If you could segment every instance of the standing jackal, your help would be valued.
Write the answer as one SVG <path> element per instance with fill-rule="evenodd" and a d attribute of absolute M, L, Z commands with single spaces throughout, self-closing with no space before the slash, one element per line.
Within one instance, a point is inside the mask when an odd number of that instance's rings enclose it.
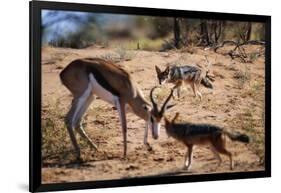
<path fill-rule="evenodd" d="M 179 99 L 180 95 L 180 90 L 181 86 L 185 83 L 190 85 L 193 91 L 195 97 L 198 95 L 201 101 L 202 95 L 200 91 L 200 86 L 201 84 L 207 88 L 213 89 L 213 87 L 210 81 L 214 81 L 213 77 L 209 74 L 209 70 L 204 68 L 195 67 L 195 66 L 186 65 L 184 66 L 171 66 L 173 67 L 168 66 L 164 71 L 161 71 L 159 67 L 155 66 L 156 71 L 159 82 L 159 84 L 162 84 L 166 82 L 175 84 L 174 88 L 177 88 L 177 94 Z"/>
<path fill-rule="evenodd" d="M 222 162 L 221 158 L 219 154 L 223 154 L 228 156 L 230 160 L 230 169 L 233 170 L 234 164 L 232 158 L 232 153 L 227 150 L 225 146 L 226 144 L 226 136 L 230 138 L 231 140 L 235 141 L 239 141 L 245 143 L 249 143 L 250 139 L 247 135 L 238 133 L 233 133 L 226 131 L 220 127 L 208 124 L 195 124 L 186 122 L 182 123 L 175 123 L 175 121 L 178 117 L 180 113 L 176 113 L 175 117 L 170 121 L 164 116 L 165 122 L 165 126 L 167 134 L 180 141 L 184 143 L 188 147 L 185 159 L 184 166 L 187 170 L 191 168 L 192 161 L 193 145 L 209 145 L 216 158 L 220 161 L 218 167 Z"/>

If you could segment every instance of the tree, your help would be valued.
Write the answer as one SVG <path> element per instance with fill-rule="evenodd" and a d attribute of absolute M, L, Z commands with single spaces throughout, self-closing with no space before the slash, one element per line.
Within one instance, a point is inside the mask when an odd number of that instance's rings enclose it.
<path fill-rule="evenodd" d="M 245 42 L 249 41 L 251 37 L 252 27 L 252 26 L 251 22 L 247 22 L 243 24 L 242 25 L 239 35 L 242 41 Z"/>
<path fill-rule="evenodd" d="M 201 45 L 205 46 L 210 45 L 209 34 L 208 29 L 207 20 L 201 20 L 200 25 L 200 36 L 199 45 Z"/>
<path fill-rule="evenodd" d="M 200 25 L 200 30 L 199 45 L 205 46 L 216 45 L 217 45 L 220 38 L 223 33 L 225 22 L 216 20 L 201 20 Z"/>
<path fill-rule="evenodd" d="M 175 46 L 176 48 L 180 48 L 181 37 L 180 22 L 180 18 L 175 17 L 174 20 L 174 38 Z"/>

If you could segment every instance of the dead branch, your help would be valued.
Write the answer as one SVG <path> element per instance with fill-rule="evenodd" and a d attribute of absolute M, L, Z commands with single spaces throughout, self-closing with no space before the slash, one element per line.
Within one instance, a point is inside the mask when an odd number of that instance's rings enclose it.
<path fill-rule="evenodd" d="M 239 58 L 245 63 L 249 61 L 245 59 L 249 58 L 248 57 L 244 48 L 242 47 L 245 45 L 265 45 L 265 42 L 263 41 L 251 40 L 240 43 L 238 40 L 237 42 L 230 40 L 225 40 L 227 41 L 223 41 L 221 44 L 214 47 L 214 52 L 217 53 L 218 49 L 219 49 L 225 46 L 226 45 L 233 45 L 235 46 L 234 49 L 231 50 L 227 53 L 222 55 L 229 55 L 232 59 Z"/>

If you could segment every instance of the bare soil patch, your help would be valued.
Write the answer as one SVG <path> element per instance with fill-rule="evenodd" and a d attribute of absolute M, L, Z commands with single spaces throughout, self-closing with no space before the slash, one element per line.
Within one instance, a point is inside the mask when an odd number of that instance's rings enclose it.
<path fill-rule="evenodd" d="M 244 63 L 216 53 L 210 50 L 204 50 L 200 48 L 194 48 L 192 53 L 184 51 L 155 52 L 127 50 L 123 52 L 110 48 L 91 47 L 86 49 L 73 49 L 42 47 L 42 132 L 43 136 L 42 153 L 43 157 L 42 174 L 42 183 L 49 183 L 87 181 L 114 179 L 148 176 L 179 175 L 188 175 L 204 173 L 250 171 L 264 170 L 263 160 L 264 156 L 264 60 L 263 56 L 257 57 L 253 63 Z M 99 151 L 95 153 L 83 140 L 79 140 L 81 147 L 84 163 L 75 163 L 74 152 L 64 125 L 64 117 L 71 103 L 72 97 L 68 91 L 61 83 L 59 79 L 59 72 L 74 59 L 88 57 L 100 57 L 115 60 L 121 66 L 129 72 L 142 90 L 145 96 L 148 96 L 150 89 L 158 83 L 154 66 L 156 65 L 163 69 L 170 63 L 185 64 L 204 64 L 204 54 L 208 55 L 209 60 L 213 63 L 212 70 L 215 76 L 214 89 L 210 90 L 201 87 L 203 98 L 202 102 L 193 97 L 191 89 L 187 86 L 180 99 L 176 100 L 177 106 L 168 112 L 167 116 L 173 116 L 176 112 L 180 112 L 180 119 L 192 122 L 214 124 L 235 131 L 245 132 L 253 139 L 249 145 L 228 141 L 227 147 L 234 155 L 235 166 L 233 171 L 229 170 L 229 160 L 223 156 L 223 164 L 218 168 L 217 163 L 211 151 L 207 148 L 195 148 L 193 166 L 189 173 L 182 169 L 186 150 L 185 146 L 171 138 L 168 138 L 163 127 L 159 140 L 153 140 L 149 134 L 149 141 L 153 149 L 149 151 L 143 144 L 143 140 L 145 123 L 132 113 L 127 113 L 128 131 L 128 153 L 126 161 L 122 159 L 123 149 L 121 128 L 117 113 L 110 105 L 98 99 L 93 102 L 85 116 L 83 123 L 88 134 L 98 146 Z M 173 85 L 165 85 L 166 88 L 158 92 L 158 101 L 165 97 Z M 250 46 L 246 49 L 258 50 L 258 46 Z"/>

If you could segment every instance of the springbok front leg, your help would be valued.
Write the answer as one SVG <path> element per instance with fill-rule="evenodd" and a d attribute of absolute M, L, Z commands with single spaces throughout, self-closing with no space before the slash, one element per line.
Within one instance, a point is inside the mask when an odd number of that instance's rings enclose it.
<path fill-rule="evenodd" d="M 149 122 L 150 117 L 151 118 L 149 115 L 148 121 L 147 119 L 144 133 L 144 144 L 148 149 L 148 151 L 152 151 L 152 147 L 151 146 L 148 142 L 148 136 Z"/>
<path fill-rule="evenodd" d="M 115 101 L 117 110 L 118 110 L 120 120 L 122 128 L 123 140 L 124 149 L 123 154 L 123 158 L 126 158 L 127 154 L 127 129 L 126 114 L 125 105 L 126 105 L 122 100 L 121 101 L 119 97 L 116 97 Z"/>
<path fill-rule="evenodd" d="M 146 122 L 144 134 L 144 143 L 145 145 L 149 145 L 148 142 L 148 132 L 149 124 L 149 120 L 146 121 Z M 150 115 L 149 118 L 150 120 Z"/>

